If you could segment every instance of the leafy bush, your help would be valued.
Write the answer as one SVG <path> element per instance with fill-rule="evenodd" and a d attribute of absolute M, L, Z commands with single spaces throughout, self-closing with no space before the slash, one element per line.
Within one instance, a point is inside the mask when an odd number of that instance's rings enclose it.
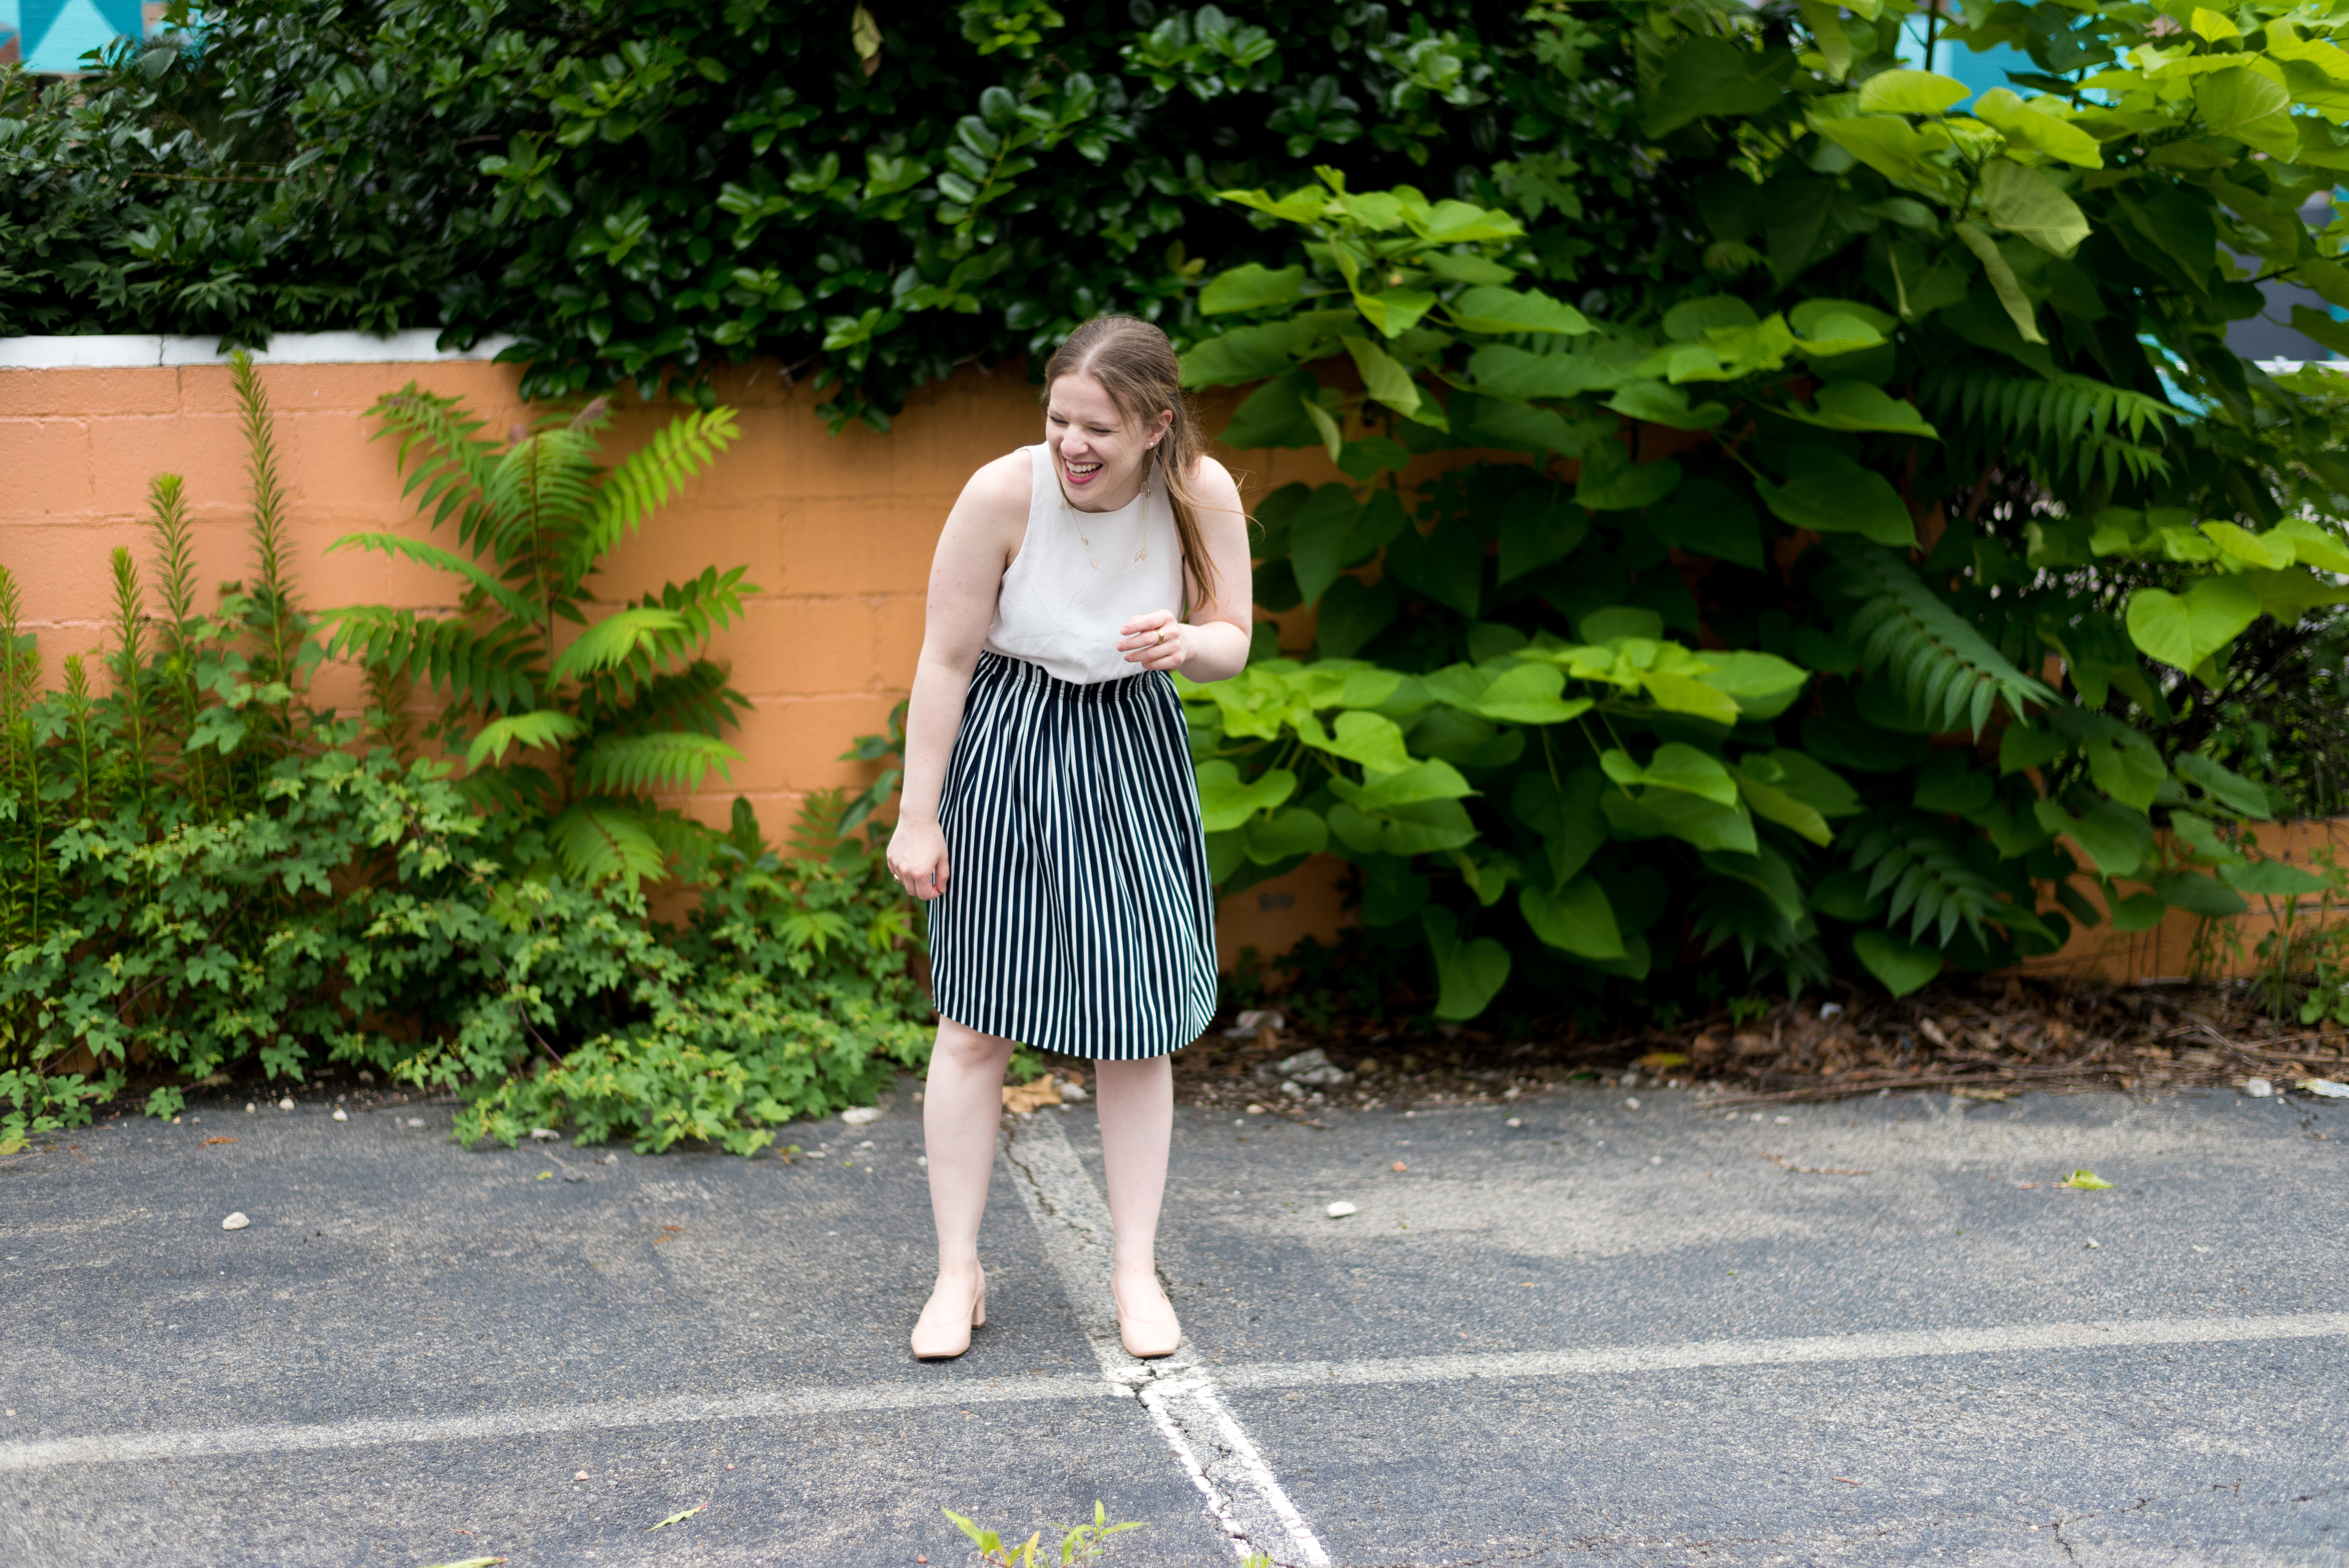
<path fill-rule="evenodd" d="M 608 547 L 724 443 L 728 412 L 685 415 L 607 476 L 594 464 L 596 409 L 491 451 L 455 407 L 408 391 L 379 406 L 388 427 L 434 452 L 409 483 L 435 520 L 457 519 L 460 552 L 392 534 L 348 542 L 427 562 L 467 580 L 459 614 L 439 620 L 362 606 L 314 618 L 295 591 L 266 405 L 249 360 L 233 372 L 251 450 L 253 574 L 199 613 L 181 481 L 156 480 L 151 521 L 164 614 L 150 620 L 139 562 L 115 552 L 116 605 L 101 692 L 79 656 L 47 693 L 14 582 L 0 569 L 0 1152 L 82 1119 L 139 1071 L 163 1075 L 149 1110 L 176 1111 L 182 1080 L 244 1071 L 297 1080 L 329 1060 L 467 1096 L 460 1133 L 512 1140 L 531 1126 L 569 1119 L 587 1141 L 625 1135 L 648 1151 L 693 1137 L 745 1153 L 771 1140 L 768 1126 L 865 1099 L 926 1053 L 926 1000 L 908 973 L 912 921 L 871 837 L 826 837 L 842 802 L 816 800 L 793 856 L 771 850 L 743 800 L 726 836 L 652 809 L 645 794 L 731 756 L 715 733 L 738 705 L 722 668 L 696 655 L 710 626 L 739 612 L 740 575 L 715 572 L 591 622 L 584 589 Z M 363 656 L 377 700 L 362 719 L 309 706 L 328 620 L 335 645 Z M 419 755 L 402 712 L 410 678 L 447 697 L 419 740 L 470 755 L 473 770 Z M 682 932 L 649 917 L 643 882 L 691 874 L 701 892 Z M 557 646 L 557 621 L 584 628 Z"/>
<path fill-rule="evenodd" d="M 1566 162 L 1512 163 L 1526 31 L 1514 5 L 1301 0 L 1245 16 L 1214 5 L 965 4 L 955 12 L 776 1 L 495 0 L 471 7 L 280 0 L 199 8 L 181 0 L 151 46 L 120 45 L 94 76 L 47 87 L 0 70 L 0 333 L 210 331 L 254 343 L 280 329 L 435 326 L 467 343 L 484 333 L 517 334 L 533 397 L 633 379 L 648 394 L 671 369 L 698 382 L 712 365 L 770 355 L 826 392 L 830 415 L 885 424 L 910 387 L 972 360 L 1044 355 L 1079 319 L 1120 307 L 1180 323 L 1204 257 L 1247 260 L 1262 241 L 1211 196 L 1222 185 L 1296 180 L 1335 151 L 1371 179 L 1557 181 Z M 1589 193 L 1635 249 L 1646 225 L 1630 186 Z"/>
<path fill-rule="evenodd" d="M 2231 835 L 2271 810 L 2270 792 L 2196 750 L 2239 638 L 2262 615 L 2289 634 L 2311 608 L 2349 598 L 2337 396 L 2322 372 L 2271 377 L 2226 349 L 2226 325 L 2261 304 L 2221 245 L 2349 304 L 2335 232 L 2312 232 L 2296 212 L 2344 158 L 2323 115 L 2349 94 L 2349 58 L 2315 22 L 2200 12 L 2184 31 L 2147 6 L 1987 7 L 1951 37 L 2029 50 L 2038 72 L 1952 113 L 1966 88 L 1898 61 L 1900 15 L 1871 5 L 1752 11 L 1692 6 L 1548 13 L 1558 87 L 1616 96 L 1653 156 L 1648 192 L 1669 219 L 1648 280 L 1558 299 L 1541 285 L 1577 280 L 1556 213 L 1354 187 L 1339 170 L 1290 193 L 1225 192 L 1298 239 L 1288 265 L 1234 267 L 1205 285 L 1202 311 L 1239 321 L 1185 356 L 1191 385 L 1256 385 L 1224 435 L 1234 447 L 1322 445 L 1352 482 L 1270 496 L 1256 597 L 1268 610 L 1315 606 L 1316 659 L 1260 661 L 1237 681 L 1185 690 L 1215 868 L 1226 893 L 1327 847 L 1352 862 L 1371 940 L 1424 954 L 1435 1016 L 1561 1008 L 1621 977 L 1668 1001 L 1660 973 L 1730 950 L 1752 975 L 1796 989 L 1863 967 L 1893 991 L 2056 948 L 2077 923 L 2143 929 L 2172 906 L 2220 917 L 2305 873 L 2247 860 Z M 2295 323 L 2329 343 L 2341 330 L 2302 309 Z"/>

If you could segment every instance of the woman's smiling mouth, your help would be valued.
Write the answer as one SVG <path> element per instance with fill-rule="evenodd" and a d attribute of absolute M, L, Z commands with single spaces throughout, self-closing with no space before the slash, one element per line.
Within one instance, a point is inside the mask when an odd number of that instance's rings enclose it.
<path fill-rule="evenodd" d="M 1103 465 L 1098 461 L 1081 464 L 1063 459 L 1063 471 L 1071 483 L 1081 486 L 1089 483 L 1097 476 Z"/>

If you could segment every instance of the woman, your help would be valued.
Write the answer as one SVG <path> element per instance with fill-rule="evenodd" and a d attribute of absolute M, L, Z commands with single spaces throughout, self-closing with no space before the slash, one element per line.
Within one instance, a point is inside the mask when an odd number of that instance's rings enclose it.
<path fill-rule="evenodd" d="M 1246 519 L 1234 480 L 1209 456 L 1164 333 L 1130 316 L 1103 316 L 1080 326 L 1047 364 L 1045 441 L 988 463 L 971 478 L 947 521 L 930 576 L 925 637 L 910 702 L 900 816 L 887 853 L 891 872 L 929 907 L 932 982 L 940 1025 L 926 1088 L 925 1130 L 939 1258 L 936 1284 L 911 1337 L 916 1357 L 959 1357 L 986 1315 L 977 1238 L 992 1170 L 1004 1068 L 1016 1042 L 1094 1060 L 1108 1199 L 1116 1235 L 1112 1290 L 1125 1348 L 1137 1357 L 1171 1355 L 1181 1329 L 1155 1276 L 1154 1239 L 1173 1128 L 1171 1056 L 1208 1025 L 1216 996 L 1213 903 L 1183 717 L 1168 671 L 1204 682 L 1229 677 L 1245 666 L 1251 614 Z"/>

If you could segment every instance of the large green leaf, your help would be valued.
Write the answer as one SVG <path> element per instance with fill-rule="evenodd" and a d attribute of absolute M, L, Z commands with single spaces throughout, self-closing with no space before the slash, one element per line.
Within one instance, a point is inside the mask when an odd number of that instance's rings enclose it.
<path fill-rule="evenodd" d="M 1439 799 L 1388 809 L 1373 815 L 1342 801 L 1327 813 L 1330 829 L 1347 847 L 1361 854 L 1385 854 L 1406 858 L 1462 848 L 1476 841 L 1480 833 L 1457 799 Z"/>
<path fill-rule="evenodd" d="M 1293 365 L 1299 333 L 1290 322 L 1231 328 L 1204 341 L 1180 357 L 1182 384 L 1189 388 L 1247 383 L 1288 371 Z"/>
<path fill-rule="evenodd" d="M 1999 301 L 2025 343 L 2044 346 L 2046 340 L 2036 324 L 2035 308 L 2010 263 L 1999 250 L 1993 237 L 1971 222 L 1961 222 L 1953 227 L 1958 237 L 1982 265 Z"/>
<path fill-rule="evenodd" d="M 1589 709 L 1593 704 L 1588 699 L 1562 699 L 1565 674 L 1554 665 L 1524 663 L 1497 676 L 1466 708 L 1483 717 L 1507 723 L 1547 725 L 1568 722 Z"/>
<path fill-rule="evenodd" d="M 1855 933 L 1853 942 L 1854 952 L 1873 976 L 1896 998 L 1918 990 L 1939 975 L 1945 963 L 1940 950 L 1910 944 L 1885 931 L 1870 928 Z"/>
<path fill-rule="evenodd" d="M 2202 872 L 2187 871 L 2156 875 L 2150 882 L 2154 892 L 2170 905 L 2206 918 L 2228 918 L 2248 913 L 2249 903 L 2240 893 Z"/>
<path fill-rule="evenodd" d="M 1400 595 L 1391 581 L 1369 586 L 1351 576 L 1340 576 L 1323 595 L 1316 612 L 1316 651 L 1324 657 L 1351 657 L 1395 620 L 1401 606 Z"/>
<path fill-rule="evenodd" d="M 2130 876 L 2137 872 L 2152 848 L 2153 826 L 2146 817 L 2113 801 L 2096 801 L 2084 817 L 2074 817 L 2055 799 L 2043 799 L 2033 808 L 2038 824 L 2050 834 L 2071 836 L 2089 855 L 2105 876 Z"/>
<path fill-rule="evenodd" d="M 2102 167 L 2101 152 L 2095 139 L 2064 118 L 2032 108 L 2010 88 L 2001 87 L 1978 94 L 1971 108 L 1973 115 L 2000 130 L 2009 142 L 2085 168 Z M 2035 104 L 2061 105 L 2063 100 L 2053 97 L 2031 101 Z"/>
<path fill-rule="evenodd" d="M 1273 768 L 1256 779 L 1243 783 L 1233 761 L 1216 758 L 1201 765 L 1196 772 L 1203 826 L 1209 833 L 1237 829 L 1259 813 L 1278 807 L 1292 796 L 1298 780 L 1288 769 Z"/>
<path fill-rule="evenodd" d="M 1863 114 L 1888 114 L 1940 116 L 1970 95 L 1971 89 L 1957 79 L 1932 72 L 1910 69 L 1893 69 L 1878 72 L 1861 84 L 1857 106 Z"/>
<path fill-rule="evenodd" d="M 1896 549 L 1915 545 L 1915 525 L 1897 491 L 1884 477 L 1829 447 L 1800 444 L 1785 449 L 1782 456 L 1788 476 L 1784 486 L 1756 479 L 1755 491 L 1773 512 L 1790 525 L 1824 533 L 1850 532 Z"/>
<path fill-rule="evenodd" d="M 1609 837 L 1607 821 L 1599 808 L 1599 799 L 1609 788 L 1598 771 L 1586 768 L 1568 772 L 1560 787 L 1546 771 L 1521 774 L 1511 794 L 1511 814 L 1538 833 L 1550 871 L 1549 885 L 1557 888 L 1578 873 Z"/>
<path fill-rule="evenodd" d="M 1580 507 L 1547 487 L 1529 487 L 1514 492 L 1503 509 L 1498 529 L 1497 582 L 1505 583 L 1570 554 L 1588 534 L 1588 514 Z"/>
<path fill-rule="evenodd" d="M 1713 557 L 1759 571 L 1764 565 L 1764 553 L 1759 522 L 1748 500 L 1715 480 L 1692 477 L 1682 481 L 1669 496 L 1648 511 L 1647 521 L 1652 532 L 1667 545 L 1698 555 Z M 1506 521 L 1504 518 L 1503 550 L 1507 550 Z"/>
<path fill-rule="evenodd" d="M 1829 383 L 1818 388 L 1815 410 L 1803 408 L 1798 403 L 1781 406 L 1777 411 L 1806 423 L 1831 429 L 1904 434 L 1939 440 L 1940 432 L 1922 417 L 1911 403 L 1892 397 L 1869 381 L 1854 380 Z"/>
<path fill-rule="evenodd" d="M 1665 498 L 1681 482 L 1682 469 L 1677 462 L 1670 459 L 1634 465 L 1619 442 L 1607 439 L 1591 447 L 1583 458 L 1575 497 L 1578 503 L 1589 511 L 1634 511 L 1651 506 Z"/>
<path fill-rule="evenodd" d="M 1252 820 L 1246 826 L 1244 841 L 1247 858 L 1260 865 L 1273 865 L 1297 856 L 1320 853 L 1327 846 L 1329 831 L 1323 817 L 1303 807 L 1292 807 L 1270 817 Z"/>
<path fill-rule="evenodd" d="M 2137 589 L 2128 603 L 2125 620 L 2132 641 L 2146 655 L 2183 670 L 2194 671 L 2246 629 L 2262 611 L 2258 592 L 2236 576 L 2222 575 L 2198 579 L 2182 597 L 2157 588 Z"/>
<path fill-rule="evenodd" d="M 1498 336 L 1521 333 L 1580 335 L 1594 330 L 1582 313 L 1538 291 L 1520 291 L 1488 286 L 1468 289 L 1449 307 L 1454 323 L 1463 330 Z"/>
<path fill-rule="evenodd" d="M 2284 87 L 2245 64 L 2200 77 L 2194 85 L 2193 102 L 2209 133 L 2232 138 L 2278 159 L 2289 159 L 2297 151 L 2300 139 L 2291 118 L 2291 94 Z"/>
<path fill-rule="evenodd" d="M 1368 396 L 1406 416 L 1420 408 L 1422 395 L 1407 368 L 1380 347 L 1363 337 L 1347 335 L 1340 338 L 1360 373 Z"/>
<path fill-rule="evenodd" d="M 1610 779 L 1626 788 L 1640 785 L 1692 794 L 1733 809 L 1739 799 L 1738 789 L 1726 766 L 1718 758 L 1682 742 L 1669 742 L 1658 747 L 1644 768 L 1620 748 L 1609 748 L 1600 755 L 1601 769 Z"/>
<path fill-rule="evenodd" d="M 1359 785 L 1341 778 L 1330 780 L 1332 790 L 1359 810 L 1375 813 L 1439 800 L 1453 800 L 1476 793 L 1453 765 L 1437 758 L 1416 761 L 1397 771 L 1375 774 Z"/>
<path fill-rule="evenodd" d="M 1215 315 L 1288 305 L 1302 297 L 1307 273 L 1301 265 L 1271 270 L 1253 263 L 1220 273 L 1202 289 L 1197 302 L 1202 314 Z"/>
<path fill-rule="evenodd" d="M 1386 570 L 1404 585 L 1473 619 L 1481 602 L 1484 554 L 1481 542 L 1461 520 L 1447 519 L 1428 535 L 1407 527 L 1387 547 Z"/>
<path fill-rule="evenodd" d="M 1652 789 L 1635 799 L 1617 790 L 1609 790 L 1600 797 L 1601 809 L 1614 830 L 1623 838 L 1676 837 L 1701 850 L 1754 854 L 1759 846 L 1750 816 L 1743 810 L 1693 795 Z"/>
<path fill-rule="evenodd" d="M 1455 1022 L 1475 1018 L 1485 1009 L 1508 978 L 1512 961 L 1506 949 L 1491 937 L 1479 937 L 1466 943 L 1459 940 L 1457 918 L 1438 905 L 1423 909 L 1421 917 L 1438 975 L 1439 995 L 1433 1014 L 1437 1018 Z"/>
<path fill-rule="evenodd" d="M 2090 232 L 2090 224 L 2077 205 L 2042 170 L 2002 160 L 1992 162 L 1982 173 L 1987 219 L 1995 226 L 2024 238 L 2054 256 L 2071 257 Z"/>
<path fill-rule="evenodd" d="M 1626 950 L 1611 904 L 1595 878 L 1578 875 L 1554 894 L 1537 886 L 1527 886 L 1520 892 L 1519 908 L 1530 929 L 1547 945 L 1587 959 L 1604 960 L 1622 957 Z"/>
<path fill-rule="evenodd" d="M 1795 702 L 1810 680 L 1810 671 L 1771 654 L 1751 650 L 1706 651 L 1702 656 L 1711 668 L 1695 678 L 1734 699 L 1741 717 L 1757 721 L 1775 718 Z"/>
<path fill-rule="evenodd" d="M 1309 371 L 1296 370 L 1267 381 L 1241 403 L 1219 438 L 1226 445 L 1237 449 L 1310 447 L 1320 441 L 1320 434 L 1303 406 L 1319 389 L 1319 383 Z"/>
<path fill-rule="evenodd" d="M 1317 602 L 1337 578 L 1350 557 L 1351 535 L 1362 511 L 1349 487 L 1331 483 L 1319 488 L 1288 520 L 1290 558 L 1299 593 L 1307 604 Z"/>
<path fill-rule="evenodd" d="M 1791 51 L 1773 50 L 1753 55 L 1725 39 L 1697 33 L 1683 35 L 1683 41 L 1663 61 L 1654 91 L 1641 106 L 1642 129 L 1650 138 L 1660 138 L 1702 116 L 1737 116 L 1759 114 L 1780 102 L 1794 60 Z"/>

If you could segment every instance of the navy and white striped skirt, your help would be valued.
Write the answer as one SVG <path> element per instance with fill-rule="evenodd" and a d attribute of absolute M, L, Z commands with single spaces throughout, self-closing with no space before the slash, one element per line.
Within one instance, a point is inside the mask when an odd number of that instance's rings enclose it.
<path fill-rule="evenodd" d="M 1133 1060 L 1166 1054 L 1195 1040 L 1211 1022 L 1217 995 L 1213 902 L 1197 797 L 1179 701 L 1169 676 L 1154 672 L 1097 684 L 1071 684 L 1028 662 L 984 652 L 974 674 L 940 801 L 940 820 L 949 852 L 947 890 L 927 906 L 934 1002 L 940 1016 L 985 1033 L 1078 1057 Z"/>

